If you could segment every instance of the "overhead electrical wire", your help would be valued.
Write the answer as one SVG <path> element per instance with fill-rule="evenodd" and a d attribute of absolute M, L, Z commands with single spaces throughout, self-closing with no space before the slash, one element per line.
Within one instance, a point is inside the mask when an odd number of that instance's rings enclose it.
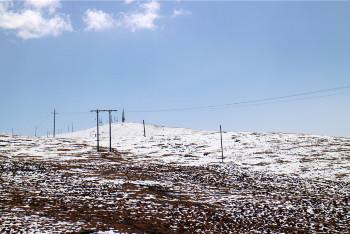
<path fill-rule="evenodd" d="M 350 86 L 341 86 L 343 87 L 338 87 L 326 89 L 315 90 L 311 91 L 292 94 L 280 96 L 271 97 L 258 99 L 254 99 L 242 101 L 238 101 L 224 104 L 211 105 L 201 106 L 181 107 L 177 108 L 153 109 L 145 110 L 130 110 L 127 112 L 142 113 L 167 112 L 172 112 L 187 111 L 207 109 L 209 110 L 214 109 L 222 109 L 229 108 L 235 106 L 241 105 L 256 104 L 265 104 L 282 102 L 294 100 L 292 98 L 304 97 L 303 100 L 319 98 L 323 97 L 340 95 L 350 93 L 348 92 L 338 92 L 340 91 L 349 90 Z M 321 96 L 311 96 L 318 94 L 325 94 Z M 339 91 L 336 93 L 331 93 L 331 92 Z"/>
<path fill-rule="evenodd" d="M 253 106 L 270 104 L 288 102 L 315 99 L 333 96 L 348 94 L 350 93 L 350 86 L 344 86 L 340 87 L 316 90 L 305 92 L 291 94 L 287 95 L 271 97 L 257 99 L 253 99 L 222 104 L 201 106 L 181 107 L 174 108 L 154 109 L 132 110 L 128 110 L 129 113 L 147 113 L 170 112 L 192 111 L 201 110 L 209 110 L 226 109 L 239 106 Z M 80 112 L 62 112 L 59 114 L 68 115 L 77 115 L 92 114 L 88 111 L 82 111 Z"/>
<path fill-rule="evenodd" d="M 308 100 L 324 98 L 334 96 L 336 96 L 350 94 L 350 91 L 346 92 L 340 92 L 328 94 L 321 95 L 315 96 L 303 97 L 291 98 L 293 99 L 277 100 L 270 101 L 255 103 L 251 103 L 239 105 L 239 107 L 245 107 L 256 106 L 272 104 L 279 103 L 286 103 L 298 101 Z M 224 107 L 219 107 L 213 108 L 210 110 L 222 109 L 226 109 L 231 108 L 231 106 L 228 106 Z"/>
<path fill-rule="evenodd" d="M 224 104 L 213 105 L 199 106 L 184 107 L 174 108 L 160 109 L 138 110 L 128 110 L 128 112 L 139 113 L 148 113 L 171 112 L 189 111 L 204 110 L 213 110 L 228 109 L 234 107 L 244 107 L 264 105 L 270 104 L 291 102 L 298 101 L 314 99 L 350 94 L 350 86 L 342 86 L 333 88 L 316 90 L 305 92 L 291 94 L 287 95 L 271 97 L 258 99 L 254 99 L 242 101 L 238 101 Z M 87 111 L 78 111 L 76 112 L 60 112 L 61 115 L 77 115 L 92 114 Z M 49 120 L 49 115 L 48 115 L 40 121 L 39 120 L 35 126 L 36 130 Z"/>

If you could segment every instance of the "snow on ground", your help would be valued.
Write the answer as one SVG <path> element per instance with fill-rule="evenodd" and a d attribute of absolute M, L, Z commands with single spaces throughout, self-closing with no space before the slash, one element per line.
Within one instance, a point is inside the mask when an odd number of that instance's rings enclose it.
<path fill-rule="evenodd" d="M 308 178 L 322 178 L 350 181 L 350 138 L 308 135 L 276 133 L 223 132 L 224 162 L 233 162 L 244 168 L 248 168 L 258 171 L 266 171 L 281 174 L 297 175 Z M 143 136 L 143 125 L 138 123 L 113 123 L 112 128 L 112 141 L 113 147 L 120 151 L 132 153 L 133 160 L 142 161 L 150 161 L 160 163 L 174 163 L 184 165 L 206 165 L 220 162 L 221 153 L 220 144 L 220 136 L 218 132 L 166 127 L 153 125 L 146 125 L 146 137 Z M 87 143 L 91 146 L 96 146 L 96 129 L 94 128 L 73 133 L 63 134 L 59 137 L 78 139 Z M 101 146 L 109 147 L 109 125 L 100 126 L 100 134 Z"/>
<path fill-rule="evenodd" d="M 83 140 L 50 138 L 39 137 L 19 136 L 12 137 L 4 135 L 0 137 L 0 154 L 5 154 L 10 157 L 28 157 L 37 158 L 43 160 L 65 160 L 78 159 L 82 158 L 84 154 L 88 153 L 92 154 L 97 155 L 95 147 L 88 144 L 90 143 Z"/>
<path fill-rule="evenodd" d="M 147 137 L 143 137 L 143 126 L 137 123 L 113 124 L 113 146 L 117 149 L 108 154 L 108 126 L 101 126 L 103 152 L 97 153 L 95 147 L 95 128 L 70 134 L 61 135 L 57 138 L 0 135 L 0 233 L 63 233 L 67 232 L 128 233 L 287 233 L 293 232 L 312 233 L 350 233 L 350 196 L 349 171 L 350 138 L 273 133 L 224 133 L 225 163 L 220 163 L 220 134 L 214 132 L 146 125 Z"/>

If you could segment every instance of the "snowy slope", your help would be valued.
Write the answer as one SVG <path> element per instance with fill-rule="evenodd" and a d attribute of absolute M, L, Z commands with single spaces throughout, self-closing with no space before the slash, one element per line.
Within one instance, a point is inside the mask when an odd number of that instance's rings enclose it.
<path fill-rule="evenodd" d="M 51 138 L 41 137 L 18 136 L 0 135 L 0 157 L 8 158 L 10 159 L 15 157 L 24 159 L 29 158 L 41 160 L 54 160 L 52 161 L 61 160 L 68 160 L 81 159 L 86 157 L 86 154 L 98 156 L 95 147 L 91 146 L 89 142 L 85 142 L 84 140 Z"/>
<path fill-rule="evenodd" d="M 141 124 L 113 124 L 113 144 L 121 153 L 95 152 L 95 128 L 54 138 L 0 135 L 0 232 L 9 233 L 73 233 L 107 231 L 122 233 L 259 233 L 263 231 L 274 233 L 304 232 L 309 233 L 348 233 L 350 216 L 349 195 L 349 139 L 291 134 L 267 133 L 224 133 L 225 163 L 220 163 L 220 138 L 217 132 L 199 131 L 188 129 L 147 126 L 147 137 L 143 137 L 143 129 Z M 102 146 L 108 146 L 108 126 L 102 126 Z"/>
<path fill-rule="evenodd" d="M 247 168 L 258 171 L 266 171 L 281 174 L 297 175 L 310 178 L 320 178 L 349 181 L 350 177 L 350 139 L 346 138 L 295 134 L 269 133 L 228 132 L 223 132 L 224 162 L 232 162 L 238 164 L 243 168 Z M 173 163 L 185 165 L 201 165 L 217 163 L 221 162 L 220 137 L 218 132 L 166 127 L 151 125 L 146 125 L 146 137 L 143 136 L 143 125 L 138 123 L 114 123 L 112 127 L 112 146 L 118 150 L 130 153 L 130 158 L 137 161 L 147 161 L 159 163 Z M 96 145 L 96 129 L 93 128 L 73 133 L 63 134 L 58 137 L 83 140 L 92 146 Z M 100 127 L 101 146 L 108 147 L 109 141 L 108 133 L 109 129 L 108 124 Z"/>

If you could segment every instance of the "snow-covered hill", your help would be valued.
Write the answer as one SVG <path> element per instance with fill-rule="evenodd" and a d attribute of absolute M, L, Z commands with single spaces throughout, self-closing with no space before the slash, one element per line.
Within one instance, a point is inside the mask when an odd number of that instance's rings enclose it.
<path fill-rule="evenodd" d="M 143 137 L 143 125 L 135 123 L 113 124 L 113 146 L 119 151 L 97 153 L 95 146 L 95 128 L 53 138 L 0 135 L 0 233 L 75 233 L 107 231 L 121 233 L 286 233 L 294 232 L 311 233 L 348 233 L 350 218 L 349 193 L 349 161 L 350 139 L 304 135 L 272 133 L 243 133 L 224 132 L 223 137 L 225 152 L 224 164 L 220 162 L 220 136 L 218 132 L 199 131 L 187 129 L 146 125 L 147 136 Z M 108 146 L 108 126 L 101 126 L 102 147 Z"/>
<path fill-rule="evenodd" d="M 322 178 L 336 180 L 350 180 L 350 138 L 278 133 L 223 132 L 224 162 L 230 162 L 238 164 L 243 168 L 247 168 L 258 171 L 265 171 L 280 174 L 288 174 L 311 178 Z M 146 137 L 143 136 L 143 125 L 138 123 L 113 123 L 112 128 L 112 146 L 118 150 L 128 153 L 132 159 L 138 161 L 149 161 L 157 163 L 173 163 L 185 165 L 203 165 L 220 163 L 221 159 L 220 138 L 219 132 L 166 127 L 153 125 L 146 125 Z M 60 135 L 59 137 L 77 139 L 82 140 L 92 146 L 96 145 L 96 127 L 82 131 Z M 100 129 L 100 146 L 109 147 L 109 125 L 102 125 Z"/>

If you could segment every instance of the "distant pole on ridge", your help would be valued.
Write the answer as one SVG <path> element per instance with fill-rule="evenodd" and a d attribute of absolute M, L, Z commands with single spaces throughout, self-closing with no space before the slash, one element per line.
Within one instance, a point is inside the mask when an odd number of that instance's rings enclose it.
<path fill-rule="evenodd" d="M 221 154 L 222 163 L 223 163 L 224 157 L 223 151 L 223 147 L 222 132 L 222 128 L 220 124 L 220 132 L 221 146 L 221 152 L 222 156 Z"/>
<path fill-rule="evenodd" d="M 143 127 L 144 137 L 146 137 L 146 132 L 145 125 L 145 121 L 143 119 Z"/>
<path fill-rule="evenodd" d="M 53 124 L 53 138 L 55 138 L 55 134 L 56 128 L 55 130 L 56 126 L 56 115 L 57 113 L 54 108 L 53 117 L 54 115 Z"/>

